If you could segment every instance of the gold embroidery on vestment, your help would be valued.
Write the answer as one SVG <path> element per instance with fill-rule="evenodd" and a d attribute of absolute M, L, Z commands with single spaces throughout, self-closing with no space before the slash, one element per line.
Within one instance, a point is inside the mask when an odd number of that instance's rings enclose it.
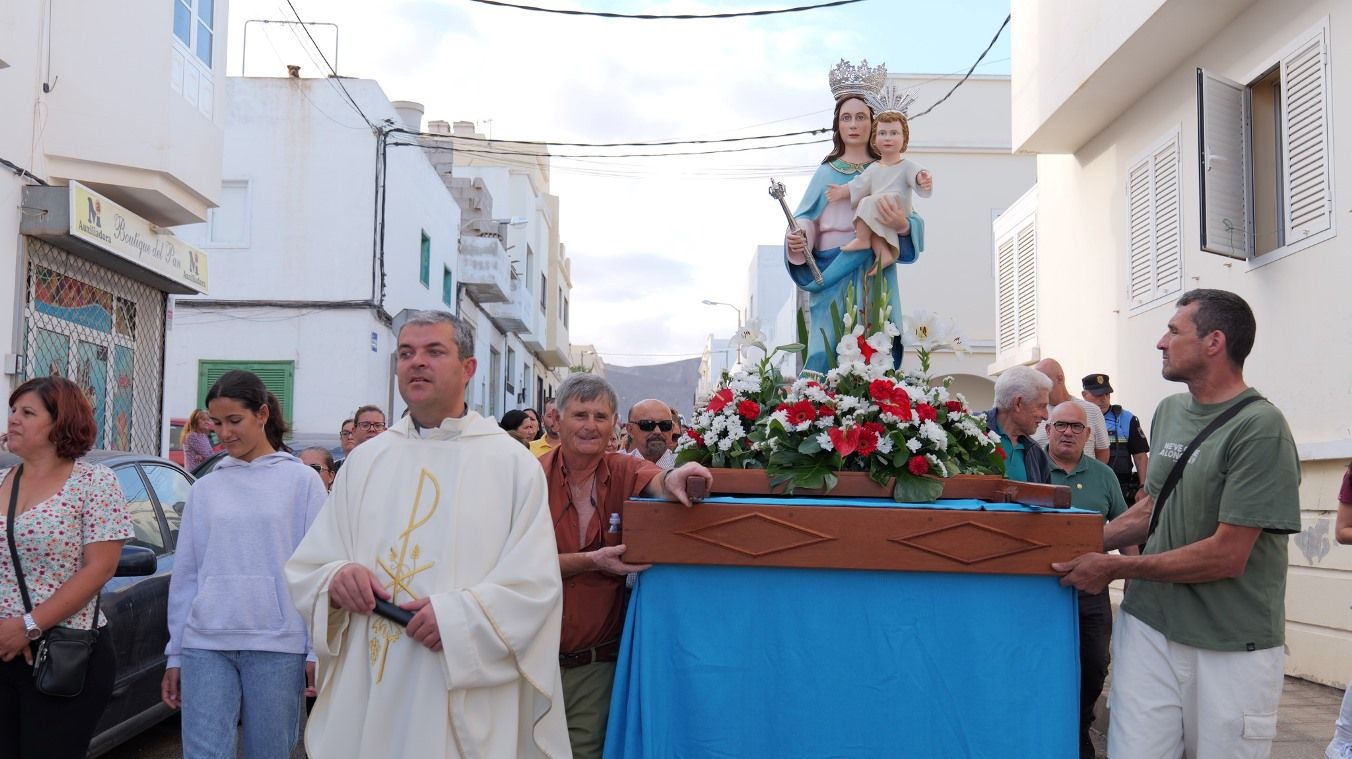
<path fill-rule="evenodd" d="M 435 512 L 439 503 L 441 491 L 439 483 L 433 474 L 424 468 L 420 472 L 407 527 L 400 534 L 398 547 L 389 547 L 387 558 L 377 558 L 376 564 L 390 578 L 384 585 L 391 595 L 390 601 L 397 605 L 401 602 L 400 593 L 407 594 L 409 600 L 418 600 L 408 582 L 416 575 L 433 567 L 436 561 L 419 564 L 422 553 L 420 545 L 411 542 L 413 532 L 427 523 Z M 378 683 L 382 680 L 390 646 L 404 635 L 404 630 L 396 624 L 379 617 L 373 620 L 370 626 L 369 650 L 371 667 L 379 667 L 374 681 Z M 429 482 L 434 492 L 427 513 L 420 513 L 424 488 Z"/>

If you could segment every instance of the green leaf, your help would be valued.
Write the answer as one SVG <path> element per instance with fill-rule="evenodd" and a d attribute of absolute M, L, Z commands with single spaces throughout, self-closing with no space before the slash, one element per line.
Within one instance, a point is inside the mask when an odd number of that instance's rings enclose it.
<path fill-rule="evenodd" d="M 830 312 L 832 327 L 836 336 L 835 340 L 829 343 L 833 348 L 846 333 L 838 302 L 833 301 L 830 308 Z"/>
<path fill-rule="evenodd" d="M 772 353 L 784 352 L 786 353 L 801 352 L 805 347 L 804 342 L 800 341 L 800 342 L 785 344 L 776 347 Z"/>
<path fill-rule="evenodd" d="M 925 477 L 918 477 L 907 472 L 903 472 L 897 476 L 893 491 L 894 501 L 905 503 L 930 503 L 936 501 L 942 493 L 944 483 L 940 479 Z"/>
<path fill-rule="evenodd" d="M 839 341 L 831 341 L 824 328 L 821 331 L 826 343 L 826 350 L 824 351 L 827 361 L 828 370 L 837 368 L 836 347 Z"/>
<path fill-rule="evenodd" d="M 802 347 L 800 350 L 801 360 L 804 364 L 807 360 L 809 336 L 806 318 L 806 311 L 798 308 L 796 320 L 796 334 L 798 342 Z"/>
<path fill-rule="evenodd" d="M 799 445 L 797 449 L 799 453 L 809 455 L 817 453 L 823 450 L 820 444 L 815 437 L 807 437 Z"/>

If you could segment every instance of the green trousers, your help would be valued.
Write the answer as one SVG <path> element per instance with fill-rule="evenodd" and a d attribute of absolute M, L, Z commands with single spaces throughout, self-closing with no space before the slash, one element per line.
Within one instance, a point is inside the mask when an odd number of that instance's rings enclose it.
<path fill-rule="evenodd" d="M 600 662 L 561 670 L 566 719 L 574 759 L 601 759 L 603 751 L 616 664 L 612 662 Z"/>

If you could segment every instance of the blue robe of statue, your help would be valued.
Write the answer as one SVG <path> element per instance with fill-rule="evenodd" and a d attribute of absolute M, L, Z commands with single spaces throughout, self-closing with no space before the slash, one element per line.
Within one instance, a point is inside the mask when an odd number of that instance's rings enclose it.
<path fill-rule="evenodd" d="M 808 355 L 804 369 L 824 373 L 828 370 L 828 351 L 834 352 L 836 345 L 827 345 L 822 332 L 824 326 L 829 334 L 831 303 L 837 303 L 843 316 L 846 292 L 851 284 L 855 285 L 856 303 L 861 301 L 865 292 L 864 275 L 874 264 L 874 256 L 871 250 L 843 252 L 838 247 L 815 251 L 814 257 L 825 281 L 821 284 L 816 283 L 808 266 L 789 263 L 786 254 L 785 262 L 792 281 L 809 295 Z M 829 162 L 817 168 L 796 214 L 797 219 L 817 220 L 827 207 L 826 190 L 828 184 L 846 184 L 857 175 L 839 171 Z M 914 264 L 923 248 L 924 220 L 912 210 L 910 214 L 910 233 L 898 237 L 899 264 Z M 889 285 L 892 306 L 891 319 L 900 332 L 902 323 L 902 314 L 895 263 L 883 269 L 880 273 Z M 902 348 L 898 339 L 893 346 L 894 367 L 900 365 Z"/>

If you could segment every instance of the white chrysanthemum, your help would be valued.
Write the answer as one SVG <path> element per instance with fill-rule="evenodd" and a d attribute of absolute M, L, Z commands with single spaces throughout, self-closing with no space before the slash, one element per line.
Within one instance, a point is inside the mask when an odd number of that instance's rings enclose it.
<path fill-rule="evenodd" d="M 1001 442 L 999 434 L 993 431 L 988 430 L 986 434 L 987 440 L 994 445 L 1000 445 Z"/>
<path fill-rule="evenodd" d="M 919 428 L 920 434 L 935 445 L 938 449 L 942 450 L 946 449 L 948 442 L 948 436 L 945 430 L 933 421 L 926 421 L 921 424 Z"/>
<path fill-rule="evenodd" d="M 732 437 L 728 437 L 723 439 L 718 442 L 718 448 L 722 451 L 729 451 L 735 441 Z"/>
<path fill-rule="evenodd" d="M 948 390 L 942 386 L 933 388 L 933 397 L 937 403 L 936 405 L 947 402 L 950 398 Z"/>
<path fill-rule="evenodd" d="M 919 451 L 923 444 L 920 439 L 914 437 L 907 439 L 906 444 L 907 448 L 913 453 Z"/>
<path fill-rule="evenodd" d="M 733 416 L 729 418 L 726 424 L 726 429 L 728 436 L 734 439 L 740 439 L 745 437 L 745 430 L 740 417 Z"/>
<path fill-rule="evenodd" d="M 828 433 L 823 432 L 817 435 L 816 439 L 818 443 L 823 450 L 829 451 L 833 450 L 833 444 Z"/>
<path fill-rule="evenodd" d="M 941 477 L 946 477 L 950 476 L 946 467 L 938 458 L 938 457 L 932 454 L 928 454 L 924 457 L 931 465 L 933 471 L 937 471 Z"/>
<path fill-rule="evenodd" d="M 836 421 L 834 416 L 829 416 L 825 417 L 820 417 L 812 423 L 819 429 L 828 429 L 835 426 Z"/>
<path fill-rule="evenodd" d="M 709 426 L 710 432 L 717 433 L 723 431 L 727 426 L 728 418 L 725 416 L 720 414 L 713 418 Z"/>
<path fill-rule="evenodd" d="M 769 418 L 772 421 L 778 421 L 780 425 L 787 429 L 789 426 L 787 412 L 780 410 L 772 412 Z"/>
<path fill-rule="evenodd" d="M 892 452 L 894 445 L 892 437 L 885 435 L 879 437 L 877 448 L 878 452 L 885 455 Z"/>

